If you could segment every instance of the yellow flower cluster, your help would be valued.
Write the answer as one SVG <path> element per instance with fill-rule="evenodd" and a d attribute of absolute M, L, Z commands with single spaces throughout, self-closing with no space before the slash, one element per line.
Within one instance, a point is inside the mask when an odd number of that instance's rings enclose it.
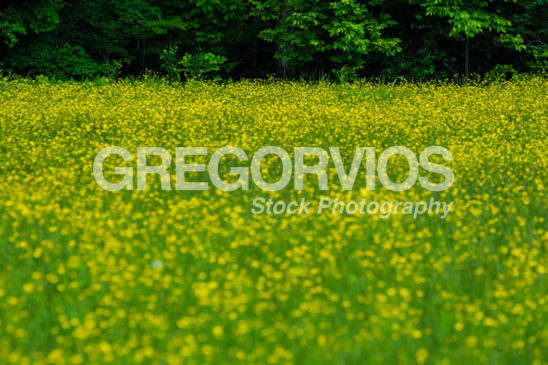
<path fill-rule="evenodd" d="M 94 364 L 116 363 L 175 364 L 229 363 L 308 364 L 334 363 L 379 364 L 547 363 L 548 355 L 548 226 L 547 220 L 548 80 L 540 76 L 524 80 L 487 85 L 409 84 L 391 87 L 362 83 L 340 85 L 287 82 L 193 83 L 172 86 L 159 82 L 65 83 L 54 84 L 27 80 L 9 81 L 0 79 L 0 363 Z M 265 146 L 279 146 L 290 152 L 296 146 L 338 147 L 347 166 L 357 147 L 374 147 L 380 151 L 392 146 L 405 146 L 418 153 L 428 146 L 443 146 L 452 152 L 453 161 L 443 162 L 453 170 L 456 182 L 444 192 L 430 192 L 417 185 L 404 192 L 389 191 L 378 185 L 376 191 L 366 190 L 363 173 L 352 191 L 344 191 L 330 179 L 337 177 L 333 166 L 329 166 L 330 191 L 320 191 L 313 177 L 306 177 L 303 191 L 288 188 L 270 193 L 251 186 L 249 191 L 162 191 L 159 177 L 149 176 L 150 188 L 144 191 L 104 191 L 93 178 L 93 161 L 99 151 L 108 146 L 121 146 L 135 155 L 137 147 L 164 147 L 174 154 L 175 147 L 208 147 L 208 154 L 223 146 L 237 146 L 250 154 Z M 454 202 L 453 211 L 444 219 L 429 214 L 420 217 L 334 214 L 251 214 L 252 201 L 259 196 L 279 200 L 319 199 L 322 195 L 343 200 L 413 201 L 435 199 Z M 105 164 L 105 177 L 116 180 L 113 166 L 135 166 L 114 157 Z M 390 165 L 393 179 L 404 176 L 406 165 L 396 158 Z M 280 176 L 279 160 L 271 159 L 263 166 L 266 175 Z M 190 173 L 188 178 L 207 182 L 207 173 Z"/>

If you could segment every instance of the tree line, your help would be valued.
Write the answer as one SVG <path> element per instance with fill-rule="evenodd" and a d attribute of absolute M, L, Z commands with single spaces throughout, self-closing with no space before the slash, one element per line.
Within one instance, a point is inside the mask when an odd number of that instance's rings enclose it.
<path fill-rule="evenodd" d="M 57 79 L 129 76 L 151 72 L 165 75 L 171 79 L 190 78 L 263 78 L 274 74 L 280 77 L 312 79 L 326 77 L 345 80 L 361 77 L 403 77 L 417 79 L 447 78 L 456 75 L 537 72 L 548 67 L 548 0 L 217 0 L 7 0 L 0 7 L 0 68 L 2 72 L 33 76 L 46 75 Z"/>

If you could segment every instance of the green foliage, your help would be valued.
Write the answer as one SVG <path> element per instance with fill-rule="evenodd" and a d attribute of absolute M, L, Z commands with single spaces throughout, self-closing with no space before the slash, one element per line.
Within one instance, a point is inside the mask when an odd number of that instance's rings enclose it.
<path fill-rule="evenodd" d="M 161 58 L 161 69 L 167 74 L 170 81 L 180 80 L 180 74 L 183 73 L 186 79 L 220 79 L 223 72 L 230 70 L 231 65 L 227 64 L 227 58 L 223 56 L 214 54 L 210 52 L 191 54 L 187 53 L 181 58 L 178 57 L 178 46 L 172 46 L 162 50 Z"/>
<path fill-rule="evenodd" d="M 172 46 L 162 50 L 162 53 L 160 57 L 162 70 L 167 73 L 169 80 L 175 80 L 179 79 L 179 73 L 178 64 L 179 64 L 177 55 L 178 47 L 176 46 Z"/>
<path fill-rule="evenodd" d="M 262 31 L 261 36 L 264 40 L 277 44 L 278 50 L 274 56 L 301 67 L 313 62 L 323 55 L 327 55 L 329 61 L 339 69 L 343 67 L 357 71 L 361 70 L 365 65 L 368 54 L 375 52 L 386 55 L 393 55 L 401 50 L 398 46 L 399 42 L 397 38 L 384 36 L 383 31 L 396 23 L 386 13 L 372 11 L 382 5 L 382 1 L 363 3 L 353 0 L 343 0 L 327 2 L 320 2 L 312 0 L 301 0 L 286 3 L 277 10 L 283 12 L 278 24 Z"/>
<path fill-rule="evenodd" d="M 548 0 L 473 0 L 464 2 L 455 0 L 144 0 L 8 0 L 0 8 L 0 69 L 27 75 L 47 74 L 56 78 L 80 78 L 125 75 L 143 75 L 147 69 L 165 74 L 170 80 L 176 80 L 184 73 L 188 78 L 251 77 L 266 77 L 277 71 L 279 76 L 304 77 L 331 75 L 342 81 L 350 81 L 362 77 L 393 77 L 401 75 L 416 79 L 444 78 L 463 73 L 470 67 L 471 72 L 486 74 L 498 64 L 509 65 L 519 72 L 538 71 L 548 68 L 548 27 Z"/>
<path fill-rule="evenodd" d="M 208 52 L 209 53 L 185 54 L 179 64 L 182 65 L 182 70 L 188 80 L 194 78 L 199 79 L 220 79 L 221 73 L 230 66 L 225 65 L 227 61 L 226 57 L 218 55 Z"/>
<path fill-rule="evenodd" d="M 426 16 L 439 16 L 447 19 L 450 26 L 449 37 L 466 38 L 471 38 L 485 30 L 505 33 L 511 24 L 511 22 L 498 14 L 499 13 L 489 11 L 488 6 L 492 3 L 496 2 L 500 3 L 505 1 L 495 0 L 474 0 L 465 2 L 457 0 L 417 0 L 416 2 L 426 9 Z"/>
<path fill-rule="evenodd" d="M 399 46 L 399 39 L 392 37 L 384 37 L 382 32 L 386 29 L 396 24 L 388 14 L 382 13 L 375 15 L 364 5 L 360 4 L 353 0 L 344 0 L 330 3 L 330 7 L 333 12 L 333 16 L 325 27 L 332 39 L 331 44 L 328 44 L 325 49 L 336 53 L 331 58 L 335 63 L 352 65 L 357 69 L 361 69 L 366 61 L 366 56 L 371 52 L 378 52 L 385 55 L 392 56 L 402 50 Z M 376 5 L 383 5 L 381 1 Z"/>
<path fill-rule="evenodd" d="M 539 71 L 548 69 L 548 29 L 547 25 L 548 13 L 548 0 L 530 0 L 526 1 L 520 1 L 516 3 L 517 7 L 510 17 L 512 22 L 511 33 L 515 34 L 521 50 L 522 58 L 525 58 L 525 62 L 528 68 L 535 71 Z M 510 42 L 516 41 L 511 38 L 505 41 Z"/>
<path fill-rule="evenodd" d="M 339 69 L 334 69 L 331 71 L 333 75 L 337 81 L 343 83 L 348 82 L 352 82 L 356 81 L 359 77 L 358 77 L 356 68 L 348 67 L 344 66 Z"/>
<path fill-rule="evenodd" d="M 18 40 L 18 36 L 26 35 L 30 32 L 37 33 L 42 33 L 54 31 L 60 23 L 60 17 L 59 12 L 64 6 L 64 1 L 60 0 L 24 0 L 20 1 L 8 1 L 8 4 L 1 14 L 0 21 L 0 34 L 6 44 L 10 47 L 14 47 Z"/>
<path fill-rule="evenodd" d="M 486 73 L 485 77 L 486 81 L 494 82 L 498 82 L 503 80 L 510 79 L 510 78 L 518 73 L 511 65 L 503 65 L 497 64 L 492 70 L 487 73 Z"/>
<path fill-rule="evenodd" d="M 116 64 L 109 65 L 96 63 L 85 51 L 81 46 L 76 46 L 65 44 L 60 47 L 55 47 L 42 44 L 36 44 L 29 48 L 26 53 L 20 53 L 13 55 L 8 64 L 8 71 L 19 73 L 27 73 L 31 75 L 47 75 L 55 79 L 82 78 L 92 78 L 101 75 L 116 75 L 120 65 Z"/>

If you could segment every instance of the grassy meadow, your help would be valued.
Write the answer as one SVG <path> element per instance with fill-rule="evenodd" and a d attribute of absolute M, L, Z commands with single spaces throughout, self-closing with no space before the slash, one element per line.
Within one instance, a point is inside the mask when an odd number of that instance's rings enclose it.
<path fill-rule="evenodd" d="M 283 82 L 245 82 L 226 84 L 191 82 L 184 85 L 147 81 L 112 81 L 103 84 L 0 79 L 0 363 L 95 364 L 224 364 L 548 364 L 548 195 L 548 80 L 540 76 L 485 85 L 420 84 L 406 83 L 392 87 L 367 83 L 342 84 Z M 445 163 L 454 171 L 455 183 L 444 192 L 429 192 L 417 184 L 405 192 L 391 192 L 378 185 L 375 191 L 366 190 L 362 172 L 351 192 L 340 189 L 332 163 L 329 167 L 329 191 L 320 191 L 313 178 L 306 178 L 304 191 L 288 188 L 266 193 L 251 185 L 249 191 L 161 191 L 159 178 L 151 176 L 148 190 L 109 192 L 100 188 L 93 178 L 93 162 L 98 152 L 106 146 L 121 146 L 135 155 L 138 146 L 164 147 L 174 155 L 176 146 L 207 146 L 209 154 L 222 146 L 236 146 L 251 154 L 264 146 L 279 146 L 290 152 L 295 146 L 340 147 L 345 163 L 350 162 L 356 147 L 374 146 L 378 151 L 401 144 L 418 153 L 427 146 L 440 145 L 451 151 L 454 160 Z M 433 215 L 413 216 L 397 214 L 385 219 L 377 215 L 323 214 L 252 215 L 252 202 L 257 196 L 279 200 L 318 199 L 325 196 L 346 200 L 413 201 L 436 199 L 455 202 L 446 219 Z M 106 165 L 104 174 L 113 180 L 113 166 L 135 166 L 135 162 L 112 159 Z M 407 172 L 400 160 L 391 163 L 391 176 L 398 179 Z M 269 161 L 264 173 L 279 174 L 276 160 Z M 193 173 L 190 178 L 207 182 L 208 173 Z"/>

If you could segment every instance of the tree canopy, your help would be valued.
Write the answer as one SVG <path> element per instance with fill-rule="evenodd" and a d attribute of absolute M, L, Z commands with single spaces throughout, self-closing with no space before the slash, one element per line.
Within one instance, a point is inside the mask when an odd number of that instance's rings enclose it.
<path fill-rule="evenodd" d="M 147 71 L 163 73 L 171 78 L 190 77 L 219 78 L 265 77 L 274 74 L 279 76 L 312 78 L 327 75 L 343 79 L 361 76 L 372 77 L 444 78 L 457 74 L 500 72 L 526 72 L 544 70 L 548 64 L 548 0 L 475 0 L 469 1 L 449 0 L 112 0 L 7 0 L 0 8 L 0 67 L 1 71 L 27 75 L 43 74 L 60 79 L 111 76 L 139 75 Z"/>

